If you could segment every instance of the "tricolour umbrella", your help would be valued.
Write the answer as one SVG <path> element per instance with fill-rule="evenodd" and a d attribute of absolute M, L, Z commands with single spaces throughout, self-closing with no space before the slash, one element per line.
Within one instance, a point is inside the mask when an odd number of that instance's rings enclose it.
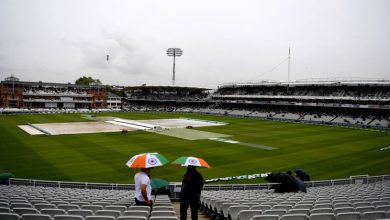
<path fill-rule="evenodd" d="M 143 153 L 133 156 L 126 164 L 127 166 L 131 168 L 149 168 L 153 167 L 162 166 L 168 163 L 169 161 L 162 155 L 158 153 Z"/>
<path fill-rule="evenodd" d="M 187 157 L 180 157 L 176 159 L 176 160 L 171 163 L 174 164 L 181 166 L 192 166 L 205 167 L 210 168 L 209 164 L 204 160 L 204 159 L 191 156 Z"/>

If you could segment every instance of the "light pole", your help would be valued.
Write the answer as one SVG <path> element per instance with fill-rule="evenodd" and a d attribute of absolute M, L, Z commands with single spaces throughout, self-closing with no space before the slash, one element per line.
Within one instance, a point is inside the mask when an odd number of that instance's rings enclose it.
<path fill-rule="evenodd" d="M 169 48 L 167 51 L 167 55 L 169 56 L 173 56 L 174 60 L 173 58 L 173 73 L 172 82 L 174 86 L 175 84 L 175 57 L 177 56 L 181 56 L 183 53 L 181 49 L 179 48 Z"/>

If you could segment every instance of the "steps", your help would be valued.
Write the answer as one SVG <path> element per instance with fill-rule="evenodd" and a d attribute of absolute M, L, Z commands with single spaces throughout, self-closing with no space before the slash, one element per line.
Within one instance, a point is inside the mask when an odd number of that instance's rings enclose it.
<path fill-rule="evenodd" d="M 172 202 L 172 204 L 176 213 L 176 217 L 177 216 L 179 220 L 180 218 L 180 202 Z M 211 220 L 213 219 L 203 213 L 202 211 L 198 210 L 198 220 Z M 187 213 L 187 219 L 190 220 L 191 220 L 191 216 L 190 212 L 191 214 L 190 208 L 188 208 Z"/>

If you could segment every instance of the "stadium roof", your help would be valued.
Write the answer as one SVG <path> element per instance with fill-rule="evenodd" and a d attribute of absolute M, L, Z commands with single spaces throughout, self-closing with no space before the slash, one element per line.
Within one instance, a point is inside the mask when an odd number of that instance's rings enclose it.
<path fill-rule="evenodd" d="M 62 88 L 66 87 L 81 88 L 102 88 L 105 86 L 103 85 L 81 85 L 69 83 L 59 83 L 41 82 L 43 81 L 36 82 L 24 81 L 20 81 L 14 80 L 18 78 L 12 79 L 14 78 L 11 77 L 7 78 L 5 80 L 0 82 L 0 84 L 5 85 L 12 85 L 12 84 L 16 85 L 29 86 L 34 87 L 38 86 L 47 87 L 55 87 Z"/>
<path fill-rule="evenodd" d="M 132 90 L 141 89 L 158 89 L 175 90 L 201 90 L 203 91 L 210 90 L 212 89 L 196 87 L 180 86 L 176 86 L 158 85 L 151 86 L 147 85 L 142 85 L 140 86 L 130 86 L 125 88 Z"/>
<path fill-rule="evenodd" d="M 386 80 L 382 79 L 384 80 L 311 80 L 301 80 L 292 82 L 272 81 L 258 81 L 246 82 L 228 83 L 222 84 L 218 87 L 220 88 L 227 87 L 240 87 L 263 86 L 287 86 L 291 87 L 298 86 L 368 86 L 366 85 L 373 86 L 390 86 L 390 80 Z"/>

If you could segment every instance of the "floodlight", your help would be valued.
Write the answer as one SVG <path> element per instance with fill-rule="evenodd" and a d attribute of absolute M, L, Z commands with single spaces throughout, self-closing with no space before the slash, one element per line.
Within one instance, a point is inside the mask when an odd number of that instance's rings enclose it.
<path fill-rule="evenodd" d="M 167 55 L 169 56 L 173 56 L 173 73 L 172 82 L 174 86 L 175 84 L 175 60 L 176 56 L 180 56 L 184 53 L 183 52 L 180 48 L 170 48 L 168 49 L 167 50 Z"/>

